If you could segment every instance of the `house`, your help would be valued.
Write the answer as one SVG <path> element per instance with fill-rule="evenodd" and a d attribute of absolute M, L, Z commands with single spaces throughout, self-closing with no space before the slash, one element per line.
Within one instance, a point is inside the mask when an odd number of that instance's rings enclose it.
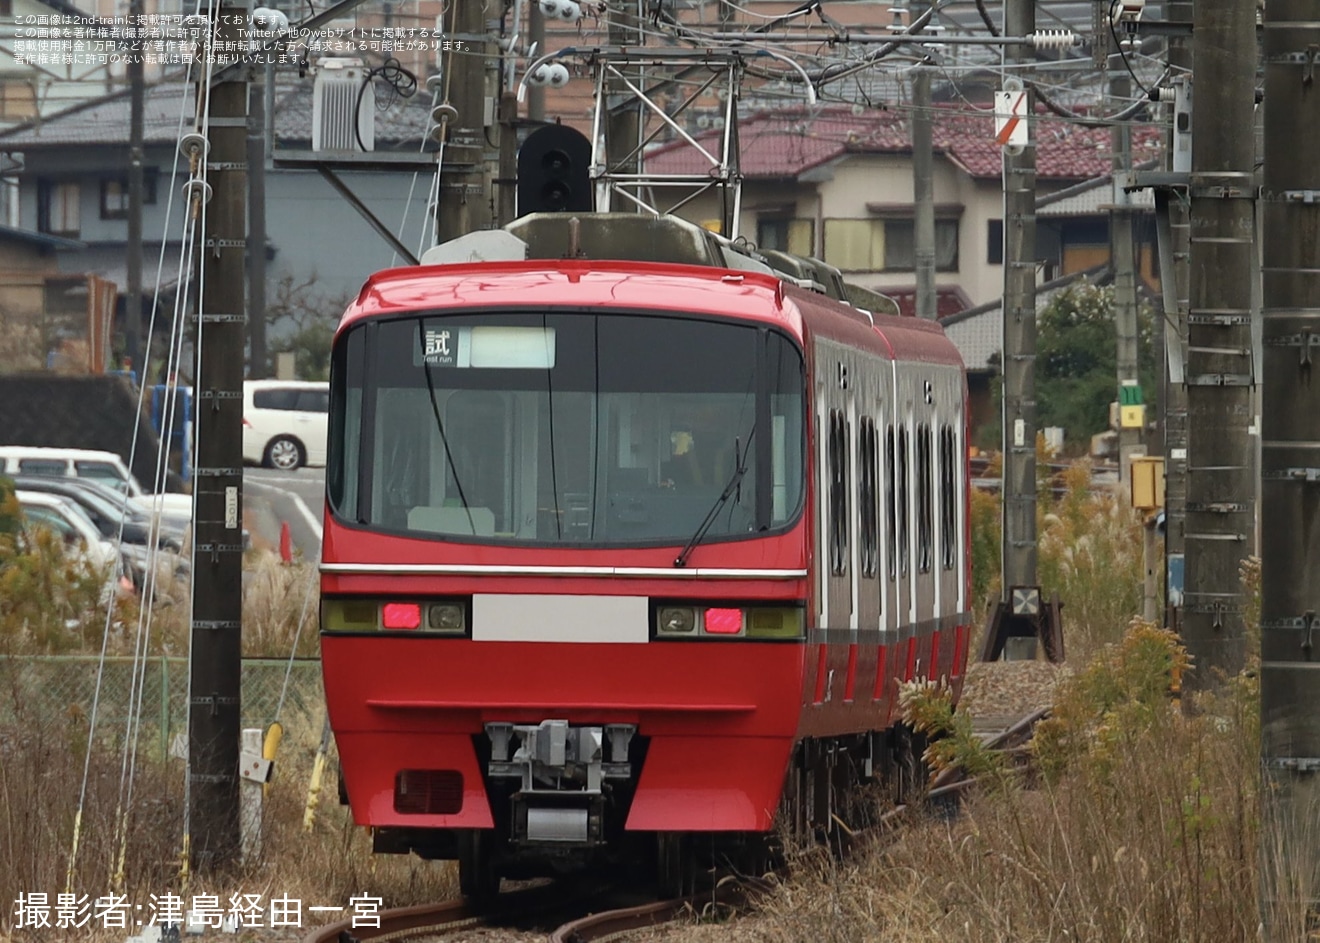
<path fill-rule="evenodd" d="M 743 184 L 737 235 L 765 248 L 815 256 L 840 269 L 849 280 L 895 298 L 904 314 L 915 314 L 914 224 L 911 122 L 906 110 L 834 106 L 757 113 L 739 122 Z M 1003 249 L 1002 154 L 993 139 L 993 116 L 963 105 L 935 107 L 933 122 L 937 313 L 967 361 L 973 418 L 984 421 L 991 402 L 991 377 L 997 372 L 1002 333 Z M 1114 201 L 1109 129 L 1037 115 L 1037 258 L 1040 284 L 1082 273 L 1110 272 L 1109 207 Z M 1149 286 L 1156 280 L 1153 208 L 1148 194 L 1134 194 L 1139 271 Z M 676 141 L 647 154 L 648 174 L 694 173 L 700 165 L 697 150 Z M 1138 162 L 1154 160 L 1160 152 L 1158 128 L 1142 127 L 1134 131 L 1134 157 Z M 714 196 L 695 198 L 681 210 L 687 218 L 713 226 L 720 219 Z"/>
<path fill-rule="evenodd" d="M 126 290 L 128 128 L 129 94 L 123 90 L 0 134 L 0 150 L 22 165 L 12 177 L 18 188 L 18 216 L 22 226 L 49 248 L 54 265 L 42 278 L 53 280 L 91 275 Z M 293 305 L 334 316 L 373 271 L 401 262 L 394 252 L 315 169 L 273 167 L 268 160 L 267 207 L 268 308 Z M 182 189 L 189 173 L 179 154 L 179 137 L 192 128 L 193 89 L 178 80 L 149 88 L 145 99 L 144 138 L 143 276 L 144 312 L 149 314 L 153 296 L 158 296 L 158 311 L 171 312 L 183 252 Z M 414 161 L 405 172 L 346 171 L 339 177 L 373 213 L 415 249 L 429 246 L 433 226 L 425 209 L 433 174 L 417 176 Z M 281 150 L 311 151 L 312 79 L 278 84 L 273 123 L 277 157 Z M 429 122 L 429 101 L 421 95 L 376 112 L 375 150 L 418 155 Z"/>

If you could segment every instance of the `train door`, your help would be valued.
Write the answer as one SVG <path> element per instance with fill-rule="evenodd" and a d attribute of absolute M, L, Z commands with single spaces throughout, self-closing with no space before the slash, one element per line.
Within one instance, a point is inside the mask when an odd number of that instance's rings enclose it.
<path fill-rule="evenodd" d="M 912 507 L 914 598 L 914 623 L 918 638 L 915 663 L 912 670 L 912 677 L 929 677 L 934 640 L 931 634 L 937 631 L 938 597 L 936 536 L 934 522 L 936 476 L 934 439 L 935 373 L 929 366 L 915 365 L 911 374 L 913 402 L 912 427 Z"/>
<path fill-rule="evenodd" d="M 936 489 L 937 583 L 941 633 L 941 644 L 933 676 L 952 676 L 960 671 L 962 666 L 953 662 L 967 642 L 964 637 L 970 617 L 964 613 L 967 608 L 964 539 L 966 445 L 964 439 L 964 396 L 960 374 L 953 368 L 942 368 L 937 375 L 935 395 Z"/>
<path fill-rule="evenodd" d="M 853 439 L 856 422 L 856 407 L 853 385 L 857 367 L 845 347 L 818 340 L 816 353 L 817 375 L 817 441 L 818 493 L 817 533 L 820 580 L 819 633 L 814 698 L 816 704 L 842 699 L 845 667 L 840 661 L 841 644 L 856 630 L 857 607 L 855 575 L 856 521 L 853 487 L 855 476 Z"/>
<path fill-rule="evenodd" d="M 861 357 L 856 386 L 855 478 L 856 514 L 857 526 L 855 580 L 857 586 L 856 629 L 849 655 L 848 686 L 852 692 L 851 700 L 866 702 L 879 700 L 875 682 L 879 665 L 879 642 L 884 625 L 884 597 L 886 588 L 882 541 L 884 513 L 882 459 L 883 409 L 890 372 L 888 363 L 872 357 Z"/>
<path fill-rule="evenodd" d="M 909 680 L 916 654 L 913 645 L 916 614 L 913 508 L 912 488 L 915 478 L 912 465 L 913 451 L 912 435 L 914 398 L 910 365 L 896 363 L 894 412 L 890 426 L 893 431 L 892 475 L 894 480 L 895 530 L 894 534 L 896 586 L 896 639 L 891 651 L 892 676 L 899 680 Z"/>

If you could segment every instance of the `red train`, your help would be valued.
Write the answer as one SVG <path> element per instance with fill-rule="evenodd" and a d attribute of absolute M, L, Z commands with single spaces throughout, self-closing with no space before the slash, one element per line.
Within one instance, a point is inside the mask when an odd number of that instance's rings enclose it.
<path fill-rule="evenodd" d="M 654 860 L 667 889 L 683 881 L 689 847 L 753 847 L 777 822 L 828 830 L 848 818 L 848 791 L 887 768 L 912 762 L 911 745 L 895 722 L 897 681 L 942 677 L 959 688 L 970 636 L 965 376 L 958 353 L 936 324 L 863 310 L 868 300 L 821 263 L 747 251 L 678 219 L 542 214 L 435 249 L 421 265 L 373 275 L 345 315 L 333 344 L 330 440 L 322 568 L 323 677 L 348 801 L 380 851 L 459 859 L 464 891 L 489 894 L 500 881 L 594 860 Z"/>

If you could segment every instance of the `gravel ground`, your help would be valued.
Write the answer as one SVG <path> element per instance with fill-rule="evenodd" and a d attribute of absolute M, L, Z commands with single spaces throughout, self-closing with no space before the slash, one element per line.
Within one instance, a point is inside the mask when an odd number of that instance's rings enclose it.
<path fill-rule="evenodd" d="M 1055 665 L 1045 661 L 1001 661 L 988 663 L 972 663 L 965 680 L 960 708 L 976 718 L 1019 716 L 1051 705 L 1056 685 L 1071 673 L 1067 666 Z"/>

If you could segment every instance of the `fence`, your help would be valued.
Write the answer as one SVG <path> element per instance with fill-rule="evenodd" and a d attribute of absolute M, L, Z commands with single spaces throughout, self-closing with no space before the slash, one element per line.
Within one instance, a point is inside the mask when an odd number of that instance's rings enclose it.
<path fill-rule="evenodd" d="M 167 756 L 176 738 L 187 735 L 188 660 L 180 657 L 153 657 L 139 663 L 141 691 L 134 691 L 134 660 L 126 657 L 106 658 L 103 673 L 99 669 L 100 659 L 93 655 L 0 657 L 0 726 L 16 725 L 49 730 L 52 724 L 62 724 L 75 738 L 85 741 L 100 673 L 101 687 L 95 729 L 96 741 L 118 750 L 123 745 L 132 711 L 130 698 L 139 699 L 138 755 L 158 759 Z M 288 755 L 289 748 L 314 750 L 320 738 L 325 710 L 319 659 L 243 659 L 241 681 L 241 714 L 243 727 L 264 727 L 279 719 L 285 730 L 285 744 L 280 753 Z M 287 675 L 288 685 L 281 710 L 280 699 Z"/>

